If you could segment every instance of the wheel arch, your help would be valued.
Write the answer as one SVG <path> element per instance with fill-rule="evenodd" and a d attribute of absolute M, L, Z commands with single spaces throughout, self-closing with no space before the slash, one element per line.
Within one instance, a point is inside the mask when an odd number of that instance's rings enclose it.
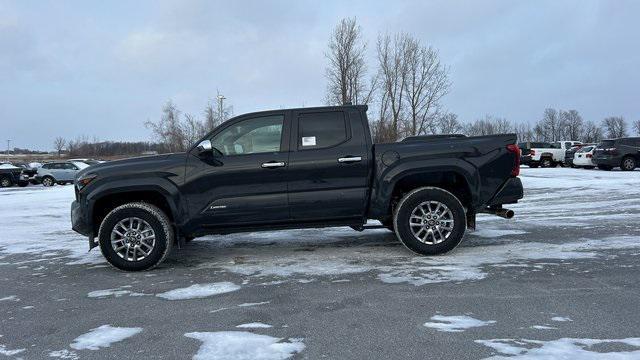
<path fill-rule="evenodd" d="M 102 221 L 110 211 L 123 204 L 133 202 L 145 202 L 156 206 L 162 210 L 169 218 L 171 222 L 175 223 L 179 217 L 179 205 L 176 199 L 178 199 L 175 192 L 162 186 L 146 184 L 122 187 L 116 187 L 93 192 L 97 194 L 88 198 L 90 206 L 90 219 L 95 234 L 97 234 Z"/>

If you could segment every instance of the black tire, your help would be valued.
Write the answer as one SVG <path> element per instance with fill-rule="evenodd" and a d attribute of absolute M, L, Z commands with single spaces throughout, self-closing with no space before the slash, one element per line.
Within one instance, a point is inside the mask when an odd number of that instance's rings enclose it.
<path fill-rule="evenodd" d="M 49 187 L 55 185 L 55 180 L 53 177 L 49 176 L 44 176 L 42 180 L 42 185 L 46 187 Z"/>
<path fill-rule="evenodd" d="M 631 156 L 627 156 L 623 158 L 620 166 L 621 170 L 626 171 L 633 171 L 636 167 L 637 166 L 636 159 Z"/>
<path fill-rule="evenodd" d="M 552 159 L 548 158 L 543 158 L 541 161 L 541 167 L 543 168 L 547 168 L 554 167 L 554 163 Z"/>
<path fill-rule="evenodd" d="M 598 165 L 598 169 L 608 171 L 612 170 L 612 167 L 610 166 L 602 165 Z"/>
<path fill-rule="evenodd" d="M 27 181 L 20 181 L 18 184 L 19 187 L 25 187 L 30 183 Z"/>
<path fill-rule="evenodd" d="M 2 177 L 0 177 L 0 187 L 5 188 L 13 186 L 13 182 L 10 177 L 4 176 Z"/>
<path fill-rule="evenodd" d="M 466 228 L 466 217 L 464 209 L 461 203 L 454 195 L 447 191 L 436 187 L 423 187 L 414 190 L 405 195 L 395 209 L 393 221 L 396 235 L 401 242 L 410 250 L 421 255 L 433 255 L 442 254 L 452 250 L 460 243 L 464 235 Z M 448 237 L 441 242 L 433 244 L 428 244 L 417 239 L 414 235 L 409 224 L 412 211 L 421 204 L 427 201 L 436 201 L 445 205 L 451 212 L 453 220 L 453 227 Z"/>
<path fill-rule="evenodd" d="M 149 270 L 159 265 L 167 257 L 170 252 L 174 242 L 174 232 L 170 220 L 162 210 L 155 206 L 147 203 L 139 202 L 134 202 L 122 205 L 114 209 L 105 217 L 100 226 L 98 238 L 101 251 L 106 260 L 113 266 L 124 271 L 138 271 Z M 155 243 L 152 249 L 146 257 L 136 261 L 127 260 L 121 257 L 111 245 L 111 234 L 113 229 L 120 221 L 130 217 L 135 217 L 143 220 L 150 225 L 155 234 Z"/>

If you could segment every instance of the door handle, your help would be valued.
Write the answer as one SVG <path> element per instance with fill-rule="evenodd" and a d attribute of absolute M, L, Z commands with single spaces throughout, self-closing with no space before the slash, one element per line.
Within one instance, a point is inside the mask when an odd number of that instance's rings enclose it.
<path fill-rule="evenodd" d="M 266 163 L 262 163 L 261 167 L 264 168 L 274 168 L 283 167 L 287 164 L 284 162 L 264 162 Z"/>
<path fill-rule="evenodd" d="M 338 162 L 341 163 L 345 163 L 360 162 L 362 159 L 362 157 L 358 156 L 348 156 L 344 157 L 338 158 Z"/>

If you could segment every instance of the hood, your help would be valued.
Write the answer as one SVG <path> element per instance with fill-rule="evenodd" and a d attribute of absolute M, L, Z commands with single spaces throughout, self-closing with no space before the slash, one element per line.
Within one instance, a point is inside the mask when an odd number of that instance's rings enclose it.
<path fill-rule="evenodd" d="M 174 153 L 168 154 L 146 156 L 122 159 L 92 165 L 83 169 L 77 173 L 76 179 L 81 177 L 87 174 L 106 175 L 112 176 L 117 175 L 132 175 L 162 169 L 166 167 L 167 163 L 171 163 L 180 162 L 186 159 L 187 153 Z"/>

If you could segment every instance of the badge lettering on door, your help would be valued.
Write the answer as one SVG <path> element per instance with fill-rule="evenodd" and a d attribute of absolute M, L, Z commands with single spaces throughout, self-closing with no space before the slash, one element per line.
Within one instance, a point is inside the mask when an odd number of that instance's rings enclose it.
<path fill-rule="evenodd" d="M 310 137 L 302 137 L 302 146 L 315 146 L 316 144 L 316 137 L 314 136 Z"/>

